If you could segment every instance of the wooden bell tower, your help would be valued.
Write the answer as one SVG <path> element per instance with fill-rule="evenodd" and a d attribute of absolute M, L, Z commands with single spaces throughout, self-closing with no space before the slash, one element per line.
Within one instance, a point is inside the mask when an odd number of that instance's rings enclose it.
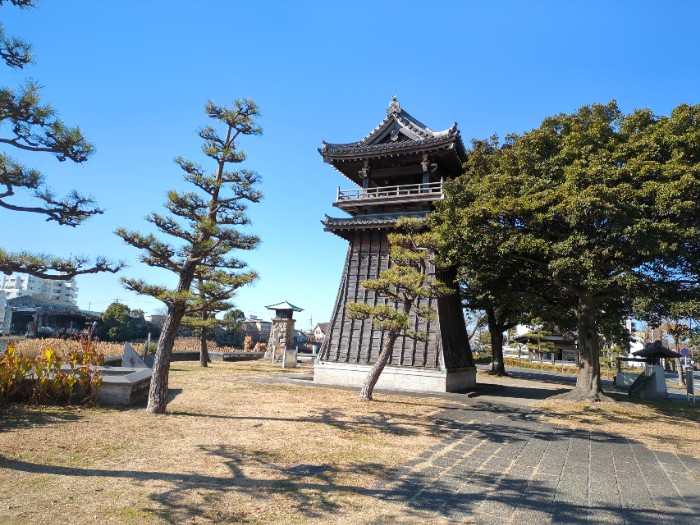
<path fill-rule="evenodd" d="M 361 385 L 382 347 L 382 331 L 373 330 L 370 321 L 351 319 L 346 312 L 347 302 L 378 303 L 374 292 L 359 287 L 361 281 L 378 277 L 379 273 L 390 266 L 388 235 L 400 216 L 424 217 L 431 211 L 434 202 L 443 198 L 442 182 L 459 174 L 466 155 L 456 124 L 444 131 L 435 132 L 404 111 L 394 96 L 384 120 L 361 141 L 344 144 L 324 143 L 319 151 L 324 159 L 355 185 L 353 189 L 338 190 L 335 206 L 350 215 L 343 218 L 325 217 L 324 229 L 347 240 L 349 244 L 344 268 L 328 331 L 315 366 L 314 380 L 321 383 Z M 396 341 L 391 358 L 377 386 L 402 389 L 451 392 L 466 389 L 475 384 L 475 370 L 459 297 L 456 293 L 439 299 L 431 299 L 421 304 L 433 307 L 437 312 L 437 319 L 429 322 L 413 317 L 414 327 L 430 335 L 424 343 L 403 336 Z M 446 284 L 454 283 L 454 271 L 438 270 L 435 275 Z"/>

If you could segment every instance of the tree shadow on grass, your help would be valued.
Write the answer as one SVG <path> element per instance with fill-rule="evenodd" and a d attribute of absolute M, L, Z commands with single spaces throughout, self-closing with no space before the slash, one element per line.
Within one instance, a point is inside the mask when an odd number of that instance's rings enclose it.
<path fill-rule="evenodd" d="M 0 457 L 0 468 L 27 472 L 85 478 L 86 482 L 95 477 L 133 480 L 139 482 L 164 482 L 169 485 L 163 489 L 153 489 L 149 497 L 159 508 L 145 510 L 168 522 L 208 521 L 245 523 L 266 517 L 251 515 L 235 503 L 241 496 L 262 502 L 274 496 L 298 516 L 310 520 L 337 519 L 345 510 L 344 498 L 349 495 L 366 497 L 376 501 L 383 522 L 410 522 L 442 517 L 460 522 L 499 523 L 515 516 L 516 521 L 584 524 L 602 521 L 614 523 L 694 523 L 694 510 L 700 508 L 700 497 L 685 497 L 685 506 L 672 498 L 656 498 L 656 507 L 648 500 L 627 508 L 615 503 L 588 502 L 586 494 L 570 493 L 554 477 L 532 475 L 533 470 L 504 475 L 494 469 L 477 471 L 468 467 L 440 475 L 425 471 L 409 471 L 402 476 L 369 488 L 338 482 L 342 474 L 365 472 L 380 476 L 389 474 L 383 465 L 363 461 L 345 466 L 321 465 L 298 465 L 291 467 L 274 464 L 274 457 L 261 452 L 251 454 L 227 445 L 200 447 L 212 460 L 211 473 L 223 465 L 227 469 L 222 475 L 149 471 L 87 469 L 39 464 Z"/>
<path fill-rule="evenodd" d="M 562 374 L 534 369 L 528 369 L 508 368 L 508 377 L 515 379 L 534 381 L 550 384 L 569 385 L 575 385 L 577 378 L 577 374 Z"/>
<path fill-rule="evenodd" d="M 36 427 L 55 425 L 65 423 L 75 422 L 81 419 L 82 415 L 79 407 L 72 406 L 66 407 L 47 407 L 43 406 L 37 407 L 16 403 L 0 407 L 0 432 Z"/>
<path fill-rule="evenodd" d="M 355 433 L 362 433 L 366 431 L 379 432 L 391 435 L 417 435 L 419 432 L 417 427 L 432 427 L 432 422 L 425 422 L 422 418 L 406 419 L 401 420 L 382 414 L 369 414 L 365 415 L 349 414 L 337 409 L 321 409 L 303 417 L 240 416 L 220 414 L 207 414 L 175 410 L 170 413 L 174 415 L 199 418 L 226 419 L 235 421 L 246 420 L 261 422 L 315 423 L 330 426 L 343 431 Z"/>
<path fill-rule="evenodd" d="M 71 466 L 48 465 L 7 458 L 0 454 L 0 468 L 16 471 L 83 478 L 88 485 L 90 478 L 107 478 L 132 480 L 146 485 L 150 482 L 164 482 L 168 484 L 166 490 L 153 490 L 148 497 L 158 504 L 158 509 L 142 509 L 147 512 L 151 512 L 168 522 L 189 522 L 194 519 L 203 519 L 218 522 L 246 522 L 246 514 L 236 510 L 231 510 L 224 497 L 233 501 L 241 495 L 251 499 L 263 501 L 275 495 L 285 498 L 290 509 L 309 519 L 322 519 L 341 509 L 341 505 L 335 496 L 339 494 L 370 495 L 374 493 L 365 488 L 339 483 L 334 481 L 341 468 L 330 465 L 299 465 L 288 467 L 274 463 L 274 456 L 261 452 L 247 453 L 232 446 L 199 447 L 212 458 L 212 467 L 208 472 L 216 471 L 220 465 L 224 465 L 228 472 L 224 474 L 176 473 L 152 471 L 90 469 Z M 346 471 L 376 474 L 384 473 L 385 467 L 377 463 L 362 462 L 344 467 Z M 245 473 L 251 470 L 260 474 L 255 476 Z"/>
<path fill-rule="evenodd" d="M 482 396 L 494 397 L 506 399 L 524 399 L 537 401 L 546 399 L 550 397 L 569 392 L 570 388 L 563 388 L 551 389 L 526 386 L 494 385 L 490 389 L 486 390 L 483 394 L 473 397 L 477 399 Z"/>
<path fill-rule="evenodd" d="M 240 416 L 219 414 L 207 414 L 173 410 L 172 415 L 200 418 L 225 419 L 235 421 L 248 421 L 262 423 L 268 422 L 315 423 L 330 426 L 340 431 L 357 434 L 376 432 L 396 436 L 432 435 L 447 440 L 461 438 L 466 434 L 486 432 L 485 438 L 501 442 L 512 437 L 513 432 L 525 424 L 535 424 L 536 418 L 530 411 L 484 402 L 467 407 L 449 406 L 435 416 L 428 418 L 421 416 L 404 416 L 400 419 L 382 414 L 349 414 L 336 409 L 323 409 L 316 411 L 305 417 L 295 417 Z M 488 421 L 488 429 L 482 426 Z"/>

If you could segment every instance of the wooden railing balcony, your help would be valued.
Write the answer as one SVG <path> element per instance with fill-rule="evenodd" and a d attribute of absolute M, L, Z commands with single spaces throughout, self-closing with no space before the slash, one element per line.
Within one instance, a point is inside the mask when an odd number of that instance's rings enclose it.
<path fill-rule="evenodd" d="M 377 204 L 391 202 L 429 201 L 443 198 L 442 181 L 436 182 L 369 188 L 360 188 L 345 190 L 338 188 L 336 206 L 340 207 L 369 204 Z"/>

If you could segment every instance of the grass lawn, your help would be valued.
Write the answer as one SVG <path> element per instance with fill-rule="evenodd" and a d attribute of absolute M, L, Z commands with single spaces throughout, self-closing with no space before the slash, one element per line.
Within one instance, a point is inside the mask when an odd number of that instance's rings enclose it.
<path fill-rule="evenodd" d="M 401 521 L 401 506 L 373 498 L 371 486 L 389 469 L 407 461 L 442 437 L 442 430 L 431 423 L 431 417 L 445 401 L 436 398 L 378 395 L 375 403 L 360 403 L 356 392 L 253 380 L 257 377 L 291 372 L 261 361 L 216 364 L 202 370 L 196 363 L 174 362 L 170 375 L 170 386 L 175 396 L 168 406 L 169 415 L 148 417 L 143 408 L 119 409 L 6 406 L 0 410 L 0 524 L 39 523 L 298 523 L 316 520 L 326 523 L 374 523 L 380 514 L 385 522 Z"/>

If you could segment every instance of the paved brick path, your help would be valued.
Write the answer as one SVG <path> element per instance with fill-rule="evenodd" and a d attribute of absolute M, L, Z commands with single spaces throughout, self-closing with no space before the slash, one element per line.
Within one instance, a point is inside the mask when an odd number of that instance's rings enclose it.
<path fill-rule="evenodd" d="M 610 523 L 621 524 L 700 523 L 700 461 L 686 456 L 652 451 L 643 445 L 621 437 L 599 433 L 578 432 L 539 421 L 538 416 L 525 407 L 510 407 L 482 402 L 441 412 L 436 418 L 446 434 L 442 441 L 374 487 L 378 496 L 403 503 L 419 517 L 459 523 L 505 523 L 524 524 L 563 523 L 585 524 Z"/>

